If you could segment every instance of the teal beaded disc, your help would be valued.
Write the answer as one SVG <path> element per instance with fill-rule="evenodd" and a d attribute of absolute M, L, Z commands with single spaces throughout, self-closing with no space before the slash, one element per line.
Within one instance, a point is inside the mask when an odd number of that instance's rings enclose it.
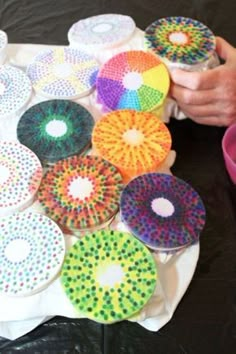
<path fill-rule="evenodd" d="M 109 230 L 101 230 L 87 235 L 73 245 L 66 255 L 61 274 L 61 281 L 66 294 L 77 311 L 84 314 L 87 317 L 101 323 L 111 323 L 123 320 L 131 316 L 141 310 L 153 294 L 157 280 L 157 272 L 155 262 L 149 250 L 139 241 L 128 233 Z"/>
<path fill-rule="evenodd" d="M 59 160 L 63 159 L 76 154 L 78 155 L 91 145 L 91 136 L 94 123 L 93 117 L 91 115 L 84 107 L 74 102 L 67 100 L 49 100 L 35 105 L 27 110 L 20 119 L 17 128 L 17 136 L 19 141 L 24 145 L 31 149 L 39 158 L 44 163 L 54 163 Z"/>

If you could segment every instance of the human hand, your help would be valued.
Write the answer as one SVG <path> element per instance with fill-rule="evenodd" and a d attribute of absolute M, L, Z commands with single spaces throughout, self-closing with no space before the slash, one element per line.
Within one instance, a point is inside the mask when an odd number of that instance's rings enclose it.
<path fill-rule="evenodd" d="M 225 61 L 223 64 L 215 68 L 202 72 L 189 72 L 178 69 L 173 70 L 171 74 L 172 82 L 170 91 L 170 95 L 177 101 L 178 105 L 187 117 L 191 118 L 195 122 L 208 125 L 225 126 L 231 125 L 234 122 L 236 122 L 236 49 L 222 38 L 216 36 L 216 51 L 219 57 Z"/>

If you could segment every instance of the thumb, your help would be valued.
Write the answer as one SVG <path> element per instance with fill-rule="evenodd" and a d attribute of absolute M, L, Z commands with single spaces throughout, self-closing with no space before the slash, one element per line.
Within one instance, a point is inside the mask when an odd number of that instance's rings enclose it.
<path fill-rule="evenodd" d="M 234 61 L 235 63 L 236 57 L 236 49 L 230 44 L 227 41 L 220 37 L 216 37 L 216 51 L 219 57 L 227 62 L 228 61 Z"/>

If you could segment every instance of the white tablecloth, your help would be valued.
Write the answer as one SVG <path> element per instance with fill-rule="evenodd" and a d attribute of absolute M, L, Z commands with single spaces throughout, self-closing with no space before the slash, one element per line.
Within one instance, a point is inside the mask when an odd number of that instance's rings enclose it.
<path fill-rule="evenodd" d="M 178 304 L 189 285 L 195 270 L 199 255 L 199 244 L 195 244 L 172 256 L 165 254 L 155 254 L 155 258 L 159 275 L 159 280 L 154 294 L 150 300 L 138 315 L 129 320 L 138 322 L 142 326 L 152 331 L 157 331 L 170 320 Z M 62 289 L 59 278 L 57 278 L 44 290 L 31 296 L 20 298 L 11 298 L 0 294 L 0 336 L 12 339 L 17 338 L 27 333 L 45 321 L 54 316 L 59 315 L 74 318 L 84 317 L 80 314 L 76 313 Z M 18 44 L 8 44 L 8 57 L 7 62 L 24 70 L 33 58 L 40 50 L 48 48 L 48 46 L 42 45 Z M 26 107 L 20 112 L 8 119 L 0 121 L 0 139 L 8 139 L 12 140 L 16 139 L 16 129 L 17 123 L 23 111 L 34 104 L 46 99 L 33 93 L 31 98 Z M 89 96 L 76 101 L 86 107 L 93 115 L 96 120 L 101 116 L 100 106 L 96 102 L 96 91 Z M 134 42 L 131 40 L 125 49 L 142 49 L 143 42 L 135 38 Z M 66 235 L 67 248 L 75 241 L 74 237 Z M 37 201 L 27 210 L 41 211 Z M 171 154 L 169 165 L 163 167 L 168 170 L 175 160 Z"/>

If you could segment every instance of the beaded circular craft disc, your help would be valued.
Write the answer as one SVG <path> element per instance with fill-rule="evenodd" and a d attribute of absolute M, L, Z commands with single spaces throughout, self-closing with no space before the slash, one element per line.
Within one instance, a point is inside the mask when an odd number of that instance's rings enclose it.
<path fill-rule="evenodd" d="M 139 112 L 132 110 L 118 110 L 104 115 L 95 125 L 92 135 L 92 144 L 96 152 L 105 159 L 109 161 L 113 164 L 118 167 L 123 176 L 130 176 L 139 174 L 150 171 L 155 171 L 158 165 L 160 165 L 169 153 L 171 146 L 171 136 L 169 131 L 165 124 L 154 115 L 148 112 Z"/>
<path fill-rule="evenodd" d="M 41 161 L 52 163 L 72 155 L 79 154 L 85 150 L 91 143 L 91 137 L 94 121 L 90 113 L 83 107 L 75 102 L 64 100 L 53 100 L 49 101 L 46 101 L 33 106 L 26 111 L 19 121 L 17 128 L 17 135 L 20 142 L 30 148 L 38 156 Z"/>
<path fill-rule="evenodd" d="M 178 249 L 198 240 L 201 231 L 205 222 L 205 208 L 198 194 L 192 187 L 182 180 L 170 175 L 154 173 L 139 176 L 131 181 L 124 189 L 121 198 L 120 209 L 121 207 L 121 219 L 134 235 L 150 247 L 156 249 Z"/>
<path fill-rule="evenodd" d="M 169 89 L 169 74 L 164 64 L 156 57 L 152 54 L 141 51 L 128 51 L 116 55 L 106 62 L 100 70 L 97 79 L 97 86 L 98 100 L 108 111 L 127 108 L 144 111 L 151 111 L 157 107 L 162 105 L 165 99 Z"/>
<path fill-rule="evenodd" d="M 133 34 L 135 30 L 136 26 L 134 21 L 131 17 L 123 15 L 117 14 L 103 14 L 83 19 L 72 25 L 68 33 L 68 39 L 71 45 L 77 46 L 80 48 L 84 47 L 84 49 L 89 46 L 96 48 L 111 48 L 127 41 Z"/>
<path fill-rule="evenodd" d="M 65 248 L 64 237 L 61 231 L 55 223 L 45 216 L 39 214 L 26 212 L 28 213 L 17 213 L 1 219 L 0 222 L 1 231 L 0 238 L 0 257 L 1 261 L 0 274 L 0 293 L 11 296 L 23 296 L 30 295 L 42 289 L 52 281 L 59 271 L 64 260 Z"/>
<path fill-rule="evenodd" d="M 130 234 L 116 231 L 106 230 L 102 230 L 85 236 L 72 247 L 66 256 L 61 275 L 61 280 L 66 293 L 72 303 L 78 311 L 83 313 L 87 317 L 102 323 L 110 323 L 123 320 L 138 312 L 146 303 L 152 295 L 156 286 L 157 276 L 156 266 L 153 258 L 147 248 Z"/>
<path fill-rule="evenodd" d="M 0 30 L 0 53 L 1 51 L 1 50 L 5 49 L 6 45 L 7 45 L 8 41 L 7 35 L 4 31 Z"/>
<path fill-rule="evenodd" d="M 0 65 L 0 117 L 8 116 L 17 112 L 24 107 L 30 98 L 32 90 L 31 84 L 29 79 L 24 72 L 16 68 L 9 65 Z"/>
<path fill-rule="evenodd" d="M 98 70 L 98 65 L 92 57 L 79 50 L 66 47 L 64 48 L 59 48 L 49 49 L 40 53 L 35 57 L 33 62 L 28 66 L 27 73 L 36 91 L 49 98 L 58 98 L 71 99 L 85 96 L 93 90 Z"/>
<path fill-rule="evenodd" d="M 38 194 L 38 198 L 49 217 L 70 229 L 87 229 L 95 227 L 108 221 L 118 210 L 120 194 L 122 189 L 122 178 L 117 169 L 108 162 L 101 158 L 96 156 L 85 156 L 81 157 L 73 156 L 67 159 L 59 161 L 47 172 L 42 181 Z"/>
<path fill-rule="evenodd" d="M 8 214 L 25 208 L 32 202 L 40 184 L 43 172 L 40 162 L 35 154 L 26 147 L 17 142 L 5 141 L 0 141 L 0 216 Z"/>
<path fill-rule="evenodd" d="M 210 58 L 215 50 L 215 37 L 211 30 L 199 21 L 183 17 L 168 17 L 166 18 L 162 18 L 152 23 L 145 31 L 145 37 L 147 46 L 156 54 L 160 57 L 166 59 L 170 62 L 173 62 L 191 65 L 205 61 Z"/>

